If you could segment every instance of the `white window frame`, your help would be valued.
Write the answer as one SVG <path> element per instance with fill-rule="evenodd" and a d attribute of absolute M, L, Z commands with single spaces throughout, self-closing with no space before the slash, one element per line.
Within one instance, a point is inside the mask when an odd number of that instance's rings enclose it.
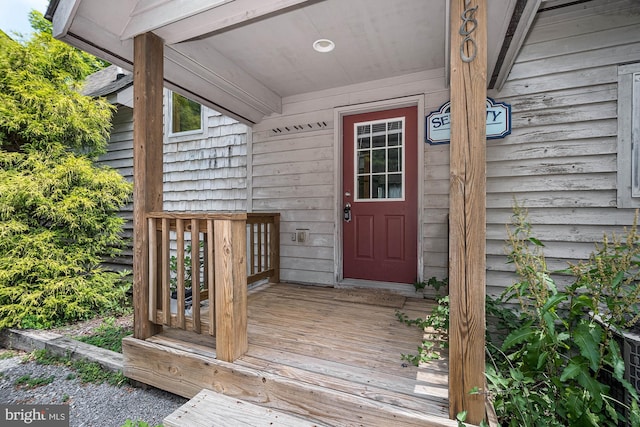
<path fill-rule="evenodd" d="M 393 118 L 354 123 L 353 133 L 354 137 L 354 171 L 353 175 L 354 183 L 354 201 L 367 203 L 374 202 L 401 202 L 405 200 L 406 170 L 406 145 L 405 141 L 406 129 L 405 117 L 397 117 Z M 402 150 L 401 173 L 401 196 L 393 198 L 386 197 L 384 198 L 371 198 L 363 199 L 359 197 L 358 170 L 358 153 L 357 132 L 358 126 L 364 126 L 368 125 L 372 126 L 375 124 L 383 123 L 387 124 L 391 122 L 401 122 L 402 129 L 401 138 L 399 146 Z M 386 190 L 388 196 L 388 176 L 391 172 L 385 172 L 387 186 Z M 385 146 L 386 153 L 388 153 L 389 146 Z M 374 176 L 371 170 L 369 175 Z"/>
<path fill-rule="evenodd" d="M 185 136 L 202 134 L 204 131 L 204 106 L 200 103 L 200 111 L 201 115 L 200 122 L 200 128 L 192 130 L 180 132 L 173 132 L 173 91 L 169 90 L 167 103 L 168 107 L 167 121 L 168 127 L 168 137 L 180 137 Z"/>
<path fill-rule="evenodd" d="M 618 141 L 617 164 L 617 207 L 622 208 L 640 208 L 640 63 L 618 66 Z"/>

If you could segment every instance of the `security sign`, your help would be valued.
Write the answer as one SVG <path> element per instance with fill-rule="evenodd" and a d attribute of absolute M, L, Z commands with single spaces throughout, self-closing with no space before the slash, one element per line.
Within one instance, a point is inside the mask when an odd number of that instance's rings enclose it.
<path fill-rule="evenodd" d="M 491 98 L 487 97 L 486 104 L 486 139 L 498 139 L 503 138 L 511 133 L 511 105 L 501 102 L 496 102 Z M 436 111 L 431 112 L 426 118 L 426 142 L 432 145 L 446 144 L 450 142 L 450 100 L 444 104 Z"/>

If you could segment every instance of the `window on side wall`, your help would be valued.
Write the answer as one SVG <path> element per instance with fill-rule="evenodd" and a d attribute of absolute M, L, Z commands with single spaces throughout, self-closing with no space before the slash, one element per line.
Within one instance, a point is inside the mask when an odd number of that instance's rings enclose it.
<path fill-rule="evenodd" d="M 640 208 L 640 63 L 619 66 L 618 70 L 618 144 L 617 163 L 618 167 L 617 176 L 617 205 L 621 208 Z"/>
<path fill-rule="evenodd" d="M 202 131 L 202 106 L 198 103 L 188 99 L 176 93 L 171 92 L 171 100 L 170 104 L 171 116 L 170 133 L 173 135 L 188 133 L 196 133 Z"/>

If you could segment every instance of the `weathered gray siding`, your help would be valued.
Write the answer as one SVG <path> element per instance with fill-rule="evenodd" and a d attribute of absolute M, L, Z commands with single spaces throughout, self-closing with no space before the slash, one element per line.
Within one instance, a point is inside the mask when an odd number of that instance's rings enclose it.
<path fill-rule="evenodd" d="M 247 127 L 213 110 L 204 107 L 203 124 L 203 131 L 199 133 L 173 136 L 169 134 L 167 120 L 168 108 L 165 102 L 164 171 L 164 188 L 163 203 L 165 211 L 220 211 L 224 212 L 237 211 L 246 211 L 247 201 L 246 185 L 247 169 L 246 165 Z M 98 163 L 112 167 L 119 171 L 130 183 L 133 179 L 133 109 L 119 105 L 112 121 L 113 125 L 108 147 L 108 152 L 100 158 Z M 122 256 L 106 265 L 119 269 L 132 269 L 132 251 L 130 245 Z M 127 205 L 121 212 L 122 216 L 128 220 L 125 226 L 125 236 L 131 240 L 133 235 L 132 216 L 132 205 Z M 165 100 L 170 92 L 165 91 Z"/>
<path fill-rule="evenodd" d="M 133 182 L 133 110 L 125 106 L 119 105 L 112 119 L 112 128 L 108 144 L 107 153 L 98 159 L 98 164 L 111 167 L 117 170 L 129 182 Z M 127 220 L 124 229 L 124 235 L 129 241 L 127 247 L 119 257 L 108 261 L 104 266 L 117 270 L 132 270 L 132 264 L 133 260 L 132 251 L 133 223 L 132 225 L 133 211 L 133 205 L 130 203 L 120 210 L 120 215 Z"/>
<path fill-rule="evenodd" d="M 284 114 L 270 117 L 254 127 L 252 147 L 252 210 L 257 211 L 281 211 L 281 277 L 283 281 L 323 284 L 333 284 L 337 282 L 338 269 L 336 258 L 340 243 L 336 241 L 336 227 L 341 227 L 336 204 L 336 179 L 340 179 L 340 160 L 335 156 L 340 143 L 335 141 L 335 133 L 334 110 L 338 107 L 417 95 L 424 98 L 424 110 L 419 109 L 418 115 L 436 108 L 448 98 L 442 69 L 390 79 L 286 98 L 282 101 Z M 424 201 L 423 250 L 425 254 L 425 271 L 442 276 L 446 266 L 446 257 L 441 251 L 446 245 L 446 207 L 442 207 L 442 198 L 437 196 L 437 190 L 425 187 Z M 430 169 L 448 161 L 448 148 L 428 148 L 419 140 L 425 151 L 425 174 L 431 174 Z M 309 239 L 303 243 L 292 241 L 292 235 L 298 229 L 308 229 Z M 446 151 L 447 157 L 443 160 L 442 151 Z M 446 170 L 443 179 L 449 178 Z"/>
<path fill-rule="evenodd" d="M 489 293 L 497 294 L 516 279 L 505 257 L 505 225 L 510 221 L 514 198 L 527 208 L 537 236 L 545 242 L 550 268 L 565 268 L 568 262 L 586 257 L 604 233 L 619 232 L 632 222 L 634 211 L 617 207 L 617 100 L 618 64 L 640 61 L 640 3 L 633 0 L 599 0 L 539 13 L 506 83 L 500 92 L 490 91 L 489 96 L 513 104 L 513 133 L 505 139 L 487 141 L 487 283 Z M 252 159 L 252 209 L 258 211 L 280 211 L 282 215 L 282 280 L 328 284 L 335 283 L 337 272 L 335 256 L 339 251 L 335 227 L 340 227 L 335 192 L 340 166 L 335 154 L 334 108 L 417 94 L 424 95 L 424 115 L 436 109 L 450 97 L 441 71 L 414 75 L 287 98 L 283 102 L 283 114 L 269 117 L 254 127 Z M 449 145 L 424 146 L 422 206 L 422 235 L 423 277 L 446 277 L 448 273 Z M 290 240 L 296 229 L 308 229 L 310 239 L 303 244 Z M 321 129 L 307 126 L 318 122 L 327 124 Z M 294 125 L 302 125 L 305 131 L 295 130 Z"/>
<path fill-rule="evenodd" d="M 617 207 L 617 85 L 619 64 L 640 61 L 640 2 L 629 1 L 596 1 L 539 13 L 502 91 L 489 95 L 512 104 L 513 133 L 505 139 L 487 141 L 487 291 L 496 294 L 513 281 L 512 266 L 505 264 L 505 224 L 510 221 L 514 199 L 527 208 L 535 235 L 544 242 L 550 268 L 559 269 L 576 260 L 587 257 L 604 233 L 621 232 L 623 227 L 632 223 L 634 211 Z"/>
<path fill-rule="evenodd" d="M 165 101 L 164 173 L 164 194 L 163 203 L 165 211 L 246 211 L 246 181 L 247 173 L 246 164 L 247 126 L 204 106 L 203 133 L 171 136 L 167 121 L 169 109 Z M 170 92 L 165 90 L 165 100 Z"/>

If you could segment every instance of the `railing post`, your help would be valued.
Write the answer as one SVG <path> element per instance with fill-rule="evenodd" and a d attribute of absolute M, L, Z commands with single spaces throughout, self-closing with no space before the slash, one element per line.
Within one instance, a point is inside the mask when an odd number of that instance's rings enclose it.
<path fill-rule="evenodd" d="M 216 353 L 219 360 L 232 362 L 246 352 L 248 348 L 247 325 L 247 305 L 246 238 L 246 219 L 214 220 L 215 263 L 215 296 L 216 322 Z"/>

